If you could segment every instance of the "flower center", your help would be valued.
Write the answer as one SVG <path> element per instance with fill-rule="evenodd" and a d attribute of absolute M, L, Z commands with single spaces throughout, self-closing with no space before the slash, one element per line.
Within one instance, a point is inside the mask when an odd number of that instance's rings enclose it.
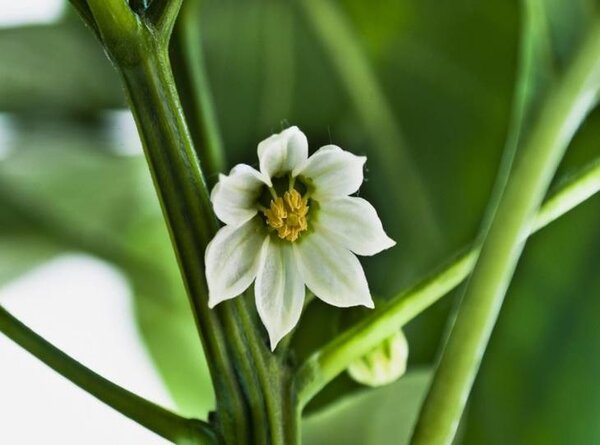
<path fill-rule="evenodd" d="M 271 201 L 268 209 L 263 210 L 266 220 L 268 226 L 276 230 L 279 238 L 292 242 L 297 240 L 301 232 L 306 231 L 308 227 L 306 215 L 309 209 L 307 197 L 302 197 L 298 191 L 293 188 L 283 194 L 283 198 L 275 195 Z"/>

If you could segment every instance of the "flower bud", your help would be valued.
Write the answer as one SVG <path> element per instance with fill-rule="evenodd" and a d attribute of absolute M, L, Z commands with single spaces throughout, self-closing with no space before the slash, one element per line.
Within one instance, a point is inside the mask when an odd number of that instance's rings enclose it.
<path fill-rule="evenodd" d="M 364 385 L 375 387 L 386 385 L 395 381 L 401 377 L 406 371 L 409 347 L 404 333 L 400 330 L 379 345 L 363 357 L 350 365 L 347 370 L 351 378 Z"/>

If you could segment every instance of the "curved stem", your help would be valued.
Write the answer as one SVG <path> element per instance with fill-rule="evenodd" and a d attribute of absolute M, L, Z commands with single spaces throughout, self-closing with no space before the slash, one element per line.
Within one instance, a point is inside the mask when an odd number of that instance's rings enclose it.
<path fill-rule="evenodd" d="M 471 272 L 479 254 L 479 247 L 474 247 L 457 256 L 448 264 L 415 285 L 397 294 L 386 305 L 343 333 L 310 357 L 306 361 L 298 370 L 295 382 L 302 407 L 328 383 L 347 368 L 351 363 L 360 358 L 461 283 Z M 538 212 L 529 235 L 539 230 L 600 191 L 600 157 L 598 159 L 575 174 L 570 179 L 554 192 L 550 196 Z"/>
<path fill-rule="evenodd" d="M 524 246 L 523 234 L 531 229 L 536 211 L 554 174 L 572 136 L 595 102 L 600 84 L 600 20 L 596 19 L 579 53 L 565 76 L 547 100 L 510 178 L 482 247 L 481 253 L 468 284 L 456 318 L 419 418 L 411 443 L 415 445 L 435 445 L 450 444 L 453 440 L 474 380 L 511 279 Z"/>
<path fill-rule="evenodd" d="M 92 371 L 52 345 L 23 324 L 0 306 L 0 331 L 51 368 L 87 392 L 129 418 L 173 443 L 216 444 L 215 437 L 211 427 L 207 423 L 197 420 L 183 418 L 113 383 Z"/>

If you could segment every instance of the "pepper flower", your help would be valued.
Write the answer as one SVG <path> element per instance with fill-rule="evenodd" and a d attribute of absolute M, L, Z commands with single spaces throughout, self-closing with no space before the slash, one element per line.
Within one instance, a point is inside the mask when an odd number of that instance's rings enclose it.
<path fill-rule="evenodd" d="M 387 236 L 375 209 L 364 199 L 351 195 L 357 192 L 363 181 L 363 168 L 367 157 L 357 156 L 334 145 L 324 146 L 309 157 L 307 137 L 296 127 L 291 127 L 264 140 L 258 145 L 259 171 L 245 164 L 238 164 L 226 175 L 221 175 L 211 194 L 211 199 L 216 215 L 224 224 L 207 247 L 205 258 L 210 307 L 240 295 L 253 283 L 257 311 L 269 335 L 271 349 L 298 324 L 303 308 L 306 287 L 324 302 L 338 307 L 363 306 L 374 307 L 363 268 L 355 255 L 371 256 L 396 244 Z"/>

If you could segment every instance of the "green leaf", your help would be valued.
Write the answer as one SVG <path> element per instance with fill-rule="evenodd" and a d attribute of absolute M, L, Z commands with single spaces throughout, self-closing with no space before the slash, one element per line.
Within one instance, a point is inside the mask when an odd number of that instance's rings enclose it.
<path fill-rule="evenodd" d="M 124 105 L 124 97 L 118 83 L 117 75 L 90 31 L 85 29 L 81 20 L 59 24 L 0 29 L 0 110 L 21 113 L 59 112 L 76 114 L 94 112 L 100 109 L 117 107 Z"/>
<path fill-rule="evenodd" d="M 0 230 L 2 230 L 0 237 L 0 286 L 18 277 L 32 268 L 52 258 L 62 250 L 60 246 L 43 237 L 28 233 L 5 232 L 6 227 L 0 224 Z"/>
<path fill-rule="evenodd" d="M 431 377 L 431 371 L 421 370 L 410 372 L 394 384 L 373 390 L 369 390 L 354 396 L 341 400 L 316 414 L 306 419 L 303 431 L 303 442 L 313 445 L 343 444 L 348 445 L 399 445 L 408 443 L 411 431 Z"/>

